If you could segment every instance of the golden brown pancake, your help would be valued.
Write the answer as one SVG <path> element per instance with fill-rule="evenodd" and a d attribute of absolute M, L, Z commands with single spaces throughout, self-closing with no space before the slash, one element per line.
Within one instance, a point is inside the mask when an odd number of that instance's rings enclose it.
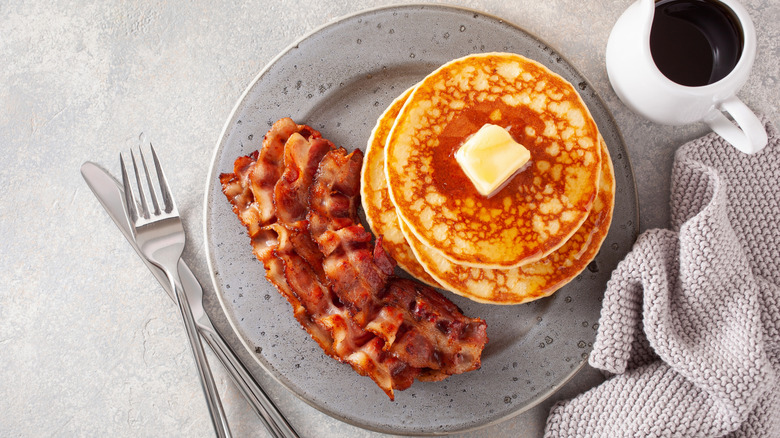
<path fill-rule="evenodd" d="M 441 287 L 425 270 L 418 262 L 401 231 L 396 210 L 389 198 L 384 165 L 384 151 L 386 138 L 401 108 L 413 90 L 414 86 L 395 99 L 380 117 L 369 138 L 361 172 L 361 190 L 362 204 L 365 211 L 368 224 L 375 236 L 381 236 L 384 249 L 393 257 L 400 267 L 418 279 L 434 287 Z"/>
<path fill-rule="evenodd" d="M 565 244 L 548 256 L 536 262 L 512 269 L 484 269 L 468 267 L 453 263 L 445 258 L 436 250 L 424 245 L 401 223 L 402 228 L 416 256 L 430 274 L 446 289 L 476 301 L 497 304 L 517 304 L 530 301 L 550 295 L 578 275 L 596 256 L 609 230 L 614 206 L 615 180 L 611 161 L 605 143 L 600 139 L 602 156 L 601 175 L 598 196 L 585 222 Z"/>
<path fill-rule="evenodd" d="M 413 235 L 426 245 L 439 251 L 448 259 L 462 265 L 485 268 L 513 268 L 539 260 L 559 248 L 571 237 L 587 218 L 598 191 L 601 157 L 597 127 L 581 98 L 567 81 L 540 64 L 515 54 L 491 53 L 467 56 L 450 62 L 426 77 L 414 90 L 396 119 L 385 148 L 385 168 L 391 200 Z M 454 159 L 454 153 L 470 135 L 486 123 L 496 124 L 508 130 L 515 140 L 531 151 L 531 164 L 495 195 L 488 198 L 480 195 Z"/>

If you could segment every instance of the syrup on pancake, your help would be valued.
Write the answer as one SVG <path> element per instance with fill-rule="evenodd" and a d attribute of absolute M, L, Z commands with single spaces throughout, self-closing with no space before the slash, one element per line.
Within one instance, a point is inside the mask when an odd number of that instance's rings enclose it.
<path fill-rule="evenodd" d="M 390 197 L 399 216 L 416 238 L 426 245 L 434 248 L 450 261 L 465 266 L 496 269 L 513 268 L 537 261 L 559 248 L 577 231 L 588 216 L 598 191 L 601 157 L 597 127 L 578 94 L 568 82 L 542 65 L 516 54 L 490 53 L 468 56 L 448 63 L 425 78 L 414 90 L 396 119 L 385 148 L 385 169 Z M 531 165 L 512 179 L 501 191 L 489 198 L 481 196 L 459 167 L 453 155 L 465 139 L 486 123 L 498 124 L 508 130 L 515 140 L 531 150 Z"/>
<path fill-rule="evenodd" d="M 495 304 L 519 304 L 548 296 L 570 281 L 586 268 L 597 254 L 609 230 L 614 206 L 614 175 L 611 160 L 604 139 L 600 140 L 602 156 L 601 179 L 597 198 L 586 221 L 564 245 L 543 259 L 517 268 L 505 269 L 485 269 L 469 267 L 453 263 L 444 257 L 436 250 L 423 244 L 414 236 L 401 221 L 401 228 L 417 259 L 433 277 L 446 289 L 476 301 Z"/>

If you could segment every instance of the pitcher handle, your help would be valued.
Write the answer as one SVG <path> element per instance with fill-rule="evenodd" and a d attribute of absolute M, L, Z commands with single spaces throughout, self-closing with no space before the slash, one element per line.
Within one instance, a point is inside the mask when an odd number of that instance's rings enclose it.
<path fill-rule="evenodd" d="M 761 151 L 766 145 L 768 140 L 765 128 L 756 115 L 739 99 L 735 96 L 731 96 L 723 101 L 706 116 L 705 121 L 714 131 L 739 150 L 747 154 L 751 154 Z M 730 114 L 736 125 L 725 116 L 723 112 Z"/>

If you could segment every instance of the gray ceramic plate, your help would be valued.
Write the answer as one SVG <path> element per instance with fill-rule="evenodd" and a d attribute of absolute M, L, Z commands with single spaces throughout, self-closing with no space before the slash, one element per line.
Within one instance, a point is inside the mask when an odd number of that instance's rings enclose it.
<path fill-rule="evenodd" d="M 584 365 L 595 337 L 603 291 L 611 271 L 634 243 L 638 228 L 638 207 L 630 164 L 619 131 L 604 105 L 581 75 L 551 48 L 527 32 L 500 19 L 474 11 L 435 5 L 412 5 L 369 10 L 329 23 L 299 40 L 264 68 L 239 100 L 217 146 L 207 186 L 205 224 L 208 257 L 217 294 L 236 333 L 264 368 L 298 396 L 331 416 L 368 429 L 397 434 L 436 434 L 470 429 L 496 422 L 528 409 L 558 389 Z M 579 89 L 609 147 L 616 169 L 617 198 L 613 225 L 598 257 L 582 274 L 551 297 L 521 306 L 489 306 L 446 293 L 466 314 L 487 320 L 489 340 L 483 355 L 482 369 L 435 383 L 416 382 L 409 390 L 398 392 L 394 403 L 368 378 L 359 376 L 348 366 L 327 358 L 296 322 L 285 299 L 264 279 L 262 265 L 253 257 L 247 236 L 221 191 L 217 175 L 232 171 L 232 161 L 259 148 L 265 132 L 275 120 L 287 116 L 320 130 L 325 137 L 348 149 L 364 148 L 377 117 L 395 97 L 443 63 L 473 52 L 511 51 L 539 61 L 567 79 Z"/>

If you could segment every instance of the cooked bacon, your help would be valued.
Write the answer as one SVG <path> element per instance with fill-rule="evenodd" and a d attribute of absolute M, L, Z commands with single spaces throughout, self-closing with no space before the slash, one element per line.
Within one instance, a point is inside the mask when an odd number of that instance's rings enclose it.
<path fill-rule="evenodd" d="M 284 261 L 275 255 L 279 244 L 279 231 L 271 226 L 275 220 L 275 210 L 273 200 L 274 188 L 283 171 L 284 146 L 292 135 L 313 139 L 320 138 L 320 133 L 305 125 L 298 125 L 287 117 L 275 122 L 264 138 L 262 149 L 244 157 L 239 157 L 234 164 L 234 173 L 219 175 L 223 191 L 233 206 L 233 210 L 247 228 L 255 256 L 263 263 L 267 280 L 276 287 L 292 306 L 294 315 L 299 322 L 328 355 L 336 357 L 332 350 L 333 340 L 328 330 L 315 323 L 311 318 L 298 297 L 286 280 Z M 311 245 L 310 254 L 317 254 L 316 247 Z"/>
<path fill-rule="evenodd" d="M 329 356 L 349 364 L 360 374 L 369 376 L 393 399 L 393 389 L 407 389 L 421 372 L 383 351 L 384 342 L 355 323 L 338 299 L 322 281 L 327 282 L 322 267 L 323 256 L 309 234 L 307 220 L 299 220 L 300 214 L 280 214 L 281 209 L 276 208 L 267 225 L 261 226 L 263 220 L 257 212 L 259 208 L 253 197 L 251 187 L 270 186 L 269 181 L 262 185 L 253 180 L 253 176 L 262 175 L 268 180 L 269 171 L 258 172 L 254 166 L 259 166 L 258 153 L 245 157 L 236 160 L 235 174 L 224 174 L 220 176 L 224 191 L 239 218 L 244 222 L 252 237 L 253 252 L 265 267 L 266 277 L 291 304 L 296 319 Z M 309 142 L 311 148 L 302 146 L 299 135 L 294 133 L 289 135 L 285 150 L 284 172 L 279 172 L 282 176 L 274 185 L 273 203 L 286 206 L 294 210 L 307 203 L 310 183 L 322 155 L 333 146 L 328 143 L 323 152 L 323 142 L 316 138 Z M 316 160 L 310 159 L 308 151 L 319 156 Z"/>
<path fill-rule="evenodd" d="M 318 167 L 320 161 L 328 151 L 334 147 L 330 141 L 321 138 L 307 139 L 296 133 L 289 137 L 284 149 L 284 171 L 276 183 L 274 190 L 274 198 L 276 206 L 276 215 L 281 223 L 292 223 L 305 219 L 308 207 L 309 189 Z"/>
<path fill-rule="evenodd" d="M 304 125 L 297 125 L 290 119 L 282 119 L 274 124 L 264 139 L 262 150 L 236 160 L 233 173 L 220 175 L 223 191 L 250 235 L 254 254 L 263 263 L 267 278 L 291 304 L 296 319 L 329 356 L 349 364 L 360 374 L 368 376 L 393 399 L 394 391 L 408 388 L 414 380 L 440 380 L 449 375 L 478 368 L 480 355 L 486 341 L 484 320 L 466 318 L 451 302 L 432 289 L 412 281 L 392 277 L 395 264 L 381 246 L 381 237 L 371 246 L 372 237 L 357 220 L 357 201 L 362 155 L 359 151 L 349 154 L 321 138 L 320 133 Z"/>
<path fill-rule="evenodd" d="M 324 156 L 319 165 L 317 177 L 311 189 L 311 196 L 309 200 L 310 211 L 308 215 L 310 226 L 311 236 L 319 243 L 326 257 L 334 248 L 327 244 L 328 234 L 356 224 L 357 210 L 357 202 L 359 193 L 361 168 L 363 155 L 361 151 L 357 150 L 349 154 L 342 147 Z"/>
<path fill-rule="evenodd" d="M 309 140 L 321 138 L 321 134 L 307 125 L 297 125 L 291 118 L 282 118 L 273 124 L 271 128 L 265 136 L 256 163 L 252 168 L 249 178 L 250 185 L 257 207 L 260 212 L 260 225 L 267 225 L 273 221 L 277 211 L 274 205 L 274 188 L 282 175 L 285 145 L 293 134 L 298 134 L 303 138 Z"/>
<path fill-rule="evenodd" d="M 441 380 L 449 375 L 458 374 L 479 368 L 482 349 L 487 341 L 486 324 L 483 320 L 465 317 L 457 306 L 429 286 L 408 279 L 392 278 L 382 297 L 382 301 L 396 309 L 403 309 L 404 321 L 390 350 L 400 359 L 414 366 L 423 368 L 427 378 L 421 375 L 420 380 Z M 431 365 L 431 360 L 440 366 Z"/>
<path fill-rule="evenodd" d="M 426 374 L 433 380 L 479 368 L 481 351 L 487 341 L 485 321 L 465 317 L 456 306 L 433 289 L 415 282 L 392 277 L 393 263 L 381 247 L 381 239 L 371 248 L 371 235 L 360 225 L 355 206 L 359 189 L 362 154 L 359 150 L 349 154 L 342 148 L 328 152 L 320 163 L 316 179 L 311 188 L 309 219 L 311 233 L 324 255 L 323 267 L 333 290 L 346 305 L 357 322 L 384 340 L 386 344 L 384 348 L 411 366 L 427 370 Z"/>
<path fill-rule="evenodd" d="M 256 208 L 254 201 L 246 202 L 246 195 L 251 198 L 252 194 L 247 185 L 242 187 L 241 179 L 234 174 L 221 174 L 220 178 L 224 192 L 230 201 L 237 215 L 247 228 L 251 237 L 253 252 L 258 259 L 263 263 L 266 279 L 277 288 L 292 306 L 294 315 L 299 322 L 327 354 L 335 357 L 332 348 L 333 340 L 328 331 L 319 326 L 309 318 L 309 315 L 296 294 L 287 282 L 285 276 L 285 268 L 283 260 L 274 254 L 279 243 L 278 235 L 274 227 L 260 227 L 258 222 L 246 222 L 245 220 L 250 217 L 254 220 L 259 218 L 247 213 Z M 239 196 L 233 195 L 236 193 L 242 194 Z"/>
<path fill-rule="evenodd" d="M 355 320 L 328 286 L 328 281 L 323 270 L 323 255 L 309 234 L 308 223 L 305 219 L 308 208 L 310 187 L 321 159 L 334 147 L 329 141 L 322 139 L 307 140 L 296 134 L 292 134 L 285 145 L 284 160 L 284 170 L 274 189 L 277 224 L 272 225 L 279 237 L 279 246 L 274 254 L 284 262 L 286 282 L 296 294 L 307 311 L 309 318 L 328 331 L 333 340 L 331 356 L 348 363 L 361 374 L 368 375 L 393 399 L 393 389 L 404 389 L 411 384 L 420 371 L 383 352 L 384 343 Z"/>
<path fill-rule="evenodd" d="M 254 236 L 258 233 L 261 226 L 261 219 L 263 215 L 254 201 L 254 196 L 246 180 L 249 173 L 252 167 L 256 162 L 258 154 L 256 150 L 254 153 L 248 156 L 240 157 L 234 162 L 234 173 L 220 175 L 220 180 L 224 193 L 233 206 L 233 210 L 247 227 L 250 237 Z"/>
<path fill-rule="evenodd" d="M 383 270 L 373 261 L 371 243 L 374 237 L 362 227 L 357 220 L 357 197 L 359 190 L 362 152 L 357 150 L 349 154 L 342 148 L 327 153 L 320 163 L 316 179 L 310 190 L 309 209 L 308 217 L 312 238 L 316 241 L 325 257 L 323 264 L 325 272 L 330 280 L 332 289 L 348 307 L 352 315 L 360 325 L 366 326 L 381 307 L 378 295 L 385 287 L 387 280 L 393 273 L 392 269 Z"/>

